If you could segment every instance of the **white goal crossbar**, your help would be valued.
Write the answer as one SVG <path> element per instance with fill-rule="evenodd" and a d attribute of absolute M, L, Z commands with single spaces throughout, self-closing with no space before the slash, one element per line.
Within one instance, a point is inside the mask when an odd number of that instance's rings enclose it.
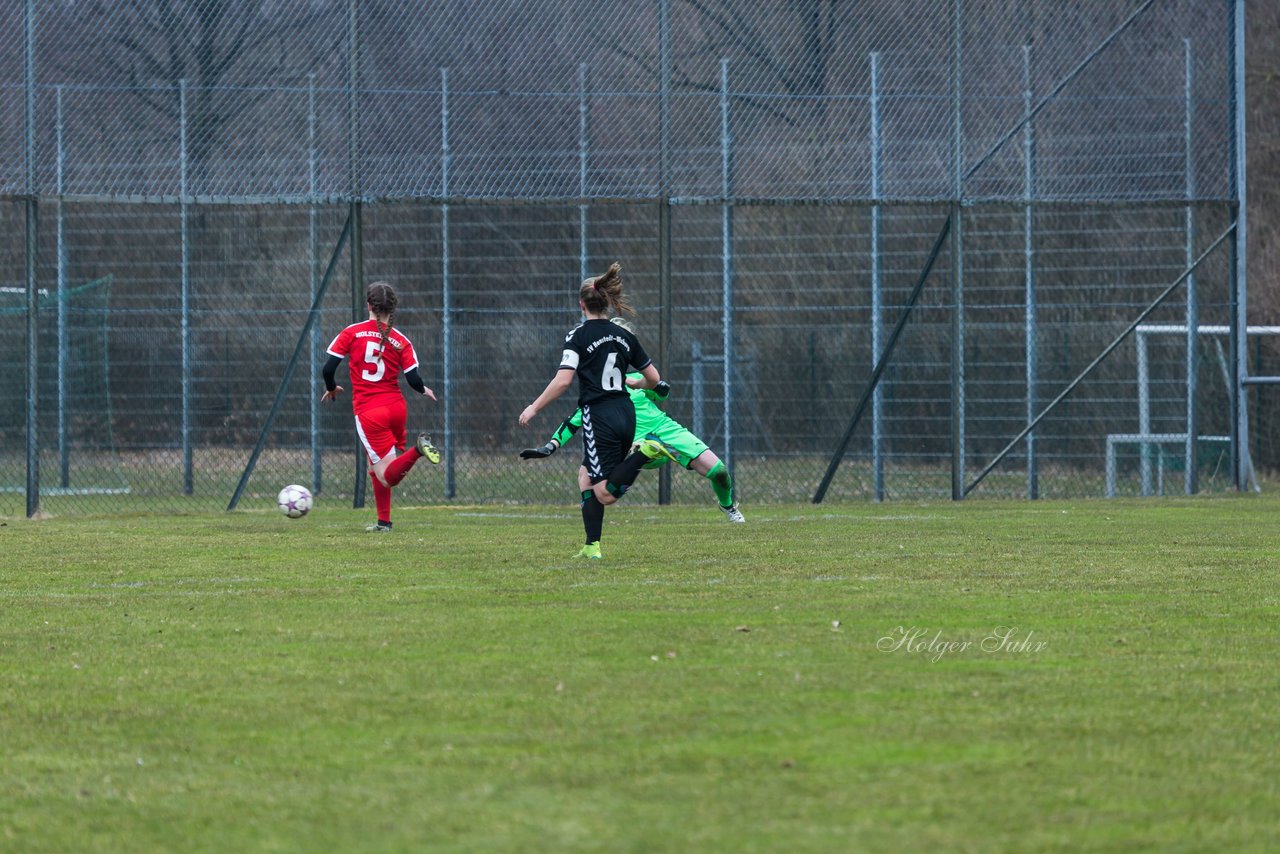
<path fill-rule="evenodd" d="M 1140 464 L 1141 492 L 1145 497 L 1153 493 L 1153 476 L 1150 450 L 1155 449 L 1160 454 L 1164 453 L 1161 446 L 1182 442 L 1185 470 L 1190 471 L 1196 442 L 1229 442 L 1229 437 L 1203 436 L 1189 437 L 1187 433 L 1152 433 L 1148 341 L 1151 336 L 1160 335 L 1188 336 L 1188 325 L 1175 324 L 1141 324 L 1134 329 L 1137 352 L 1138 432 L 1108 434 L 1106 448 L 1107 496 L 1114 497 L 1116 484 L 1115 453 L 1117 444 L 1137 444 L 1141 452 Z M 1201 336 L 1227 336 L 1231 328 L 1226 325 L 1201 324 L 1196 326 L 1196 333 Z M 1246 327 L 1246 335 L 1280 336 L 1280 326 L 1251 325 Z M 1242 448 L 1252 488 L 1257 489 L 1256 479 L 1247 448 Z M 1226 384 L 1230 385 L 1225 359 L 1220 355 L 1219 362 Z M 1160 495 L 1163 493 L 1163 473 L 1158 471 Z M 1193 404 L 1189 391 L 1187 405 Z"/>

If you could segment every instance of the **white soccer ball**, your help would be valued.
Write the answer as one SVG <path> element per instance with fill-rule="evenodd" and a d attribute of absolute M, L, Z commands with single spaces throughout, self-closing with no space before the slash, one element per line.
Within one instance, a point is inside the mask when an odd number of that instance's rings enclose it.
<path fill-rule="evenodd" d="M 304 486 L 293 484 L 285 487 L 280 491 L 277 501 L 279 510 L 287 517 L 293 519 L 300 518 L 308 513 L 312 507 L 313 497 L 309 490 Z"/>

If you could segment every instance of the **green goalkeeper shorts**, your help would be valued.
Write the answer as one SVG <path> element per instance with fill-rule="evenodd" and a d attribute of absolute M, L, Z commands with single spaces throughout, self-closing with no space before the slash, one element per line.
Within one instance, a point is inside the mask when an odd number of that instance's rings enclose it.
<path fill-rule="evenodd" d="M 679 464 L 686 469 L 690 466 L 693 460 L 709 448 L 705 443 L 682 425 L 663 413 L 660 418 L 646 419 L 637 411 L 637 422 L 635 435 L 637 440 L 650 437 L 658 439 L 675 455 Z M 647 464 L 644 468 L 656 468 L 669 461 L 664 458 L 660 458 Z"/>

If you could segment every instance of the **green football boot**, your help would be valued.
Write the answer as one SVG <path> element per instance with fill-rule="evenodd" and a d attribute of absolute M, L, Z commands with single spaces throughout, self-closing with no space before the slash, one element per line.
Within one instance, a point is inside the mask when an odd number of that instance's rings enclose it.
<path fill-rule="evenodd" d="M 417 437 L 416 444 L 416 448 L 420 454 L 433 464 L 439 464 L 441 458 L 439 450 L 433 445 L 427 433 L 422 433 Z"/>

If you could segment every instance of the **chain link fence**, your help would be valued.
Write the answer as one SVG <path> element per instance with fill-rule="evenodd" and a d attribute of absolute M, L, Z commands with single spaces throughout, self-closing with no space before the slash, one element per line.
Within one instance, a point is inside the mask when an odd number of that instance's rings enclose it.
<path fill-rule="evenodd" d="M 328 501 L 359 495 L 350 406 L 320 406 L 318 372 L 328 340 L 362 311 L 363 282 L 387 278 L 403 295 L 396 323 L 413 341 L 441 404 L 410 403 L 409 431 L 430 430 L 447 452 L 440 468 L 416 472 L 397 489 L 398 502 L 568 501 L 579 456 L 575 445 L 539 464 L 516 459 L 573 410 L 568 396 L 524 432 L 515 417 L 555 370 L 562 335 L 577 321 L 576 283 L 619 259 L 640 314 L 639 333 L 676 389 L 666 409 L 729 462 L 744 502 L 812 499 L 918 283 L 919 293 L 829 487 L 832 499 L 951 497 L 960 483 L 978 496 L 1081 496 L 1231 489 L 1237 283 L 1230 233 L 1236 210 L 1232 7 L 1202 0 L 1079 3 L 1049 11 L 1043 3 L 658 0 L 651 2 L 175 2 L 170 4 L 31 1 L 0 10 L 0 249 L 0 348 L 11 366 L 37 364 L 35 400 L 17 370 L 0 380 L 0 515 L 23 513 L 30 459 L 38 462 L 40 507 L 53 513 L 225 508 L 248 472 L 243 504 L 262 505 L 286 482 L 310 483 Z M 641 478 L 638 500 L 711 501 L 701 477 Z M 1107 349 L 1172 284 L 1169 296 L 1111 351 Z M 1261 360 L 1273 339 L 1258 329 L 1249 343 Z M 1018 436 L 1067 387 L 1073 390 L 1023 437 Z M 323 284 L 313 329 L 302 331 Z"/>

